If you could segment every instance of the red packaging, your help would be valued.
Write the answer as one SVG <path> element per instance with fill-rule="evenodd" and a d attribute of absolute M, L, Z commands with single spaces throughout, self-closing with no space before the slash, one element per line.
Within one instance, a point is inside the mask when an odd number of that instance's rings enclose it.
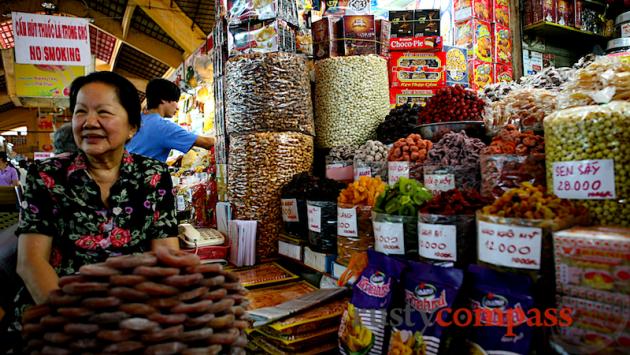
<path fill-rule="evenodd" d="M 495 64 L 494 73 L 494 81 L 495 83 L 504 82 L 509 82 L 513 81 L 513 70 L 511 62 L 510 64 Z"/>
<path fill-rule="evenodd" d="M 574 27 L 578 29 L 581 29 L 582 25 L 582 16 L 584 5 L 584 0 L 575 0 L 574 13 Z"/>
<path fill-rule="evenodd" d="M 494 7 L 493 6 L 494 14 L 494 22 L 501 25 L 505 26 L 509 26 L 510 18 L 509 1 L 505 0 L 495 0 Z"/>
<path fill-rule="evenodd" d="M 556 5 L 556 0 L 532 0 L 533 4 L 532 12 L 533 14 L 533 24 L 541 21 L 553 22 L 557 22 Z"/>
<path fill-rule="evenodd" d="M 493 43 L 492 28 L 489 22 L 472 19 L 455 25 L 455 46 L 469 49 L 468 50 L 468 55 L 469 59 L 477 60 L 491 63 L 493 60 Z"/>
<path fill-rule="evenodd" d="M 469 67 L 470 89 L 477 91 L 482 89 L 486 86 L 494 82 L 493 65 L 494 64 L 476 60 L 469 61 Z"/>
<path fill-rule="evenodd" d="M 557 23 L 561 25 L 569 26 L 573 26 L 575 21 L 574 10 L 574 0 L 556 0 L 557 16 Z"/>
<path fill-rule="evenodd" d="M 490 22 L 494 21 L 493 16 L 493 0 L 455 0 L 454 5 L 454 18 L 455 22 L 459 22 L 468 20 L 472 18 Z"/>
<path fill-rule="evenodd" d="M 406 103 L 413 104 L 419 104 L 424 106 L 428 100 L 435 94 L 435 90 L 429 89 L 410 89 L 398 87 L 389 89 L 390 95 L 390 106 L 393 108 L 402 105 Z"/>
<path fill-rule="evenodd" d="M 426 37 L 417 37 L 395 38 L 391 38 L 389 41 L 390 46 L 389 47 L 390 51 L 400 51 L 427 52 L 440 52 L 443 48 L 442 37 L 438 36 L 430 36 Z"/>
<path fill-rule="evenodd" d="M 446 86 L 445 64 L 446 60 L 446 52 L 430 53 L 408 52 L 392 52 L 389 63 L 390 67 L 390 87 L 394 88 L 398 87 L 407 88 L 427 88 L 434 89 Z"/>
<path fill-rule="evenodd" d="M 498 24 L 494 24 L 494 63 L 505 64 L 512 62 L 512 39 L 511 32 L 509 28 Z"/>

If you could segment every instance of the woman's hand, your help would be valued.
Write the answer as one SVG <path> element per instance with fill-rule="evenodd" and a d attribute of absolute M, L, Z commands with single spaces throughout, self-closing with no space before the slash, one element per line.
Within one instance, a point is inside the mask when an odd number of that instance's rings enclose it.
<path fill-rule="evenodd" d="M 18 241 L 17 260 L 17 273 L 23 280 L 29 292 L 36 304 L 40 304 L 45 302 L 50 292 L 58 288 L 58 276 L 49 262 L 52 248 L 52 237 L 46 235 L 34 233 L 20 234 Z"/>
<path fill-rule="evenodd" d="M 157 239 L 153 239 L 152 242 L 152 250 L 154 250 L 159 246 L 165 246 L 170 249 L 175 250 L 179 250 L 179 241 L 178 237 L 166 237 L 168 238 Z"/>

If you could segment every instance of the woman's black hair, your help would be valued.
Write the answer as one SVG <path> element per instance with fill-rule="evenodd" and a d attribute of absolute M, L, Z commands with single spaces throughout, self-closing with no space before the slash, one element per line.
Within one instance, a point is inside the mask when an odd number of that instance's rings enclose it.
<path fill-rule="evenodd" d="M 74 111 L 79 90 L 85 85 L 91 83 L 98 82 L 114 86 L 120 103 L 127 112 L 129 124 L 138 130 L 140 129 L 141 121 L 141 105 L 136 87 L 127 79 L 116 73 L 108 71 L 98 71 L 77 78 L 72 82 L 70 90 L 70 111 Z"/>
<path fill-rule="evenodd" d="M 5 162 L 9 163 L 9 161 L 7 153 L 3 151 L 4 152 L 0 152 L 0 160 L 4 161 Z"/>
<path fill-rule="evenodd" d="M 177 85 L 172 82 L 168 80 L 160 78 L 156 78 L 149 81 L 146 88 L 147 109 L 154 109 L 158 107 L 163 101 L 178 101 L 181 94 L 181 91 Z"/>

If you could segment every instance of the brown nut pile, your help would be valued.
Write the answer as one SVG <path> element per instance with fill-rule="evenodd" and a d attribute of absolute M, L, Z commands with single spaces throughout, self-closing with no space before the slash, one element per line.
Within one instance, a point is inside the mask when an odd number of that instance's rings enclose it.
<path fill-rule="evenodd" d="M 281 188 L 290 181 L 293 175 L 303 172 L 310 172 L 313 159 L 313 137 L 299 133 L 286 132 L 282 133 L 261 133 L 237 135 L 230 135 L 230 150 L 228 172 L 228 197 L 233 209 L 235 218 L 258 221 L 256 254 L 260 257 L 270 257 L 276 254 L 277 247 L 277 237 L 282 228 L 281 207 L 279 202 L 281 197 Z"/>
<path fill-rule="evenodd" d="M 228 133 L 240 133 L 266 131 L 295 131 L 314 135 L 314 125 L 310 82 L 305 59 L 299 55 L 288 53 L 264 53 L 243 55 L 232 58 L 227 62 L 226 85 L 225 93 L 227 128 Z"/>
<path fill-rule="evenodd" d="M 248 341 L 243 331 L 251 325 L 244 314 L 247 306 L 246 292 L 235 275 L 222 269 L 222 265 L 214 264 L 201 265 L 198 256 L 161 247 L 153 253 L 111 257 L 103 263 L 81 266 L 78 274 L 59 278 L 60 289 L 53 291 L 45 303 L 27 309 L 22 316 L 23 334 L 26 344 L 24 353 L 63 354 L 97 353 L 106 354 L 130 353 L 153 354 L 243 354 Z"/>
<path fill-rule="evenodd" d="M 556 93 L 543 89 L 518 89 L 511 92 L 502 100 L 492 103 L 492 115 L 488 115 L 486 121 L 487 130 L 492 133 L 496 133 L 505 126 L 509 124 L 513 124 L 523 130 L 529 130 L 542 131 L 543 127 L 543 119 L 548 115 L 556 111 L 557 107 L 557 98 Z"/>

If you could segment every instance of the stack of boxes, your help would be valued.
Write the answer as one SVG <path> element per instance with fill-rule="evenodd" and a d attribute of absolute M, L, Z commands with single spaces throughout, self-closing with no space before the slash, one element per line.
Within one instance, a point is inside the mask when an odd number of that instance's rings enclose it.
<path fill-rule="evenodd" d="M 555 23 L 566 26 L 575 27 L 579 29 L 582 27 L 582 15 L 584 4 L 584 0 L 526 0 L 524 3 L 524 25 L 527 25 L 544 21 Z"/>
<path fill-rule="evenodd" d="M 455 45 L 468 49 L 468 67 L 470 87 L 475 90 L 479 90 L 492 83 L 503 81 L 509 81 L 513 80 L 512 59 L 512 35 L 509 27 L 510 21 L 508 0 L 456 0 L 454 17 L 455 23 Z"/>
<path fill-rule="evenodd" d="M 316 60 L 332 57 L 343 56 L 377 54 L 383 56 L 387 56 L 388 52 L 387 44 L 389 39 L 390 29 L 390 23 L 385 20 L 375 20 L 374 15 L 346 15 L 344 16 L 327 16 L 312 24 L 313 50 L 313 55 Z"/>

